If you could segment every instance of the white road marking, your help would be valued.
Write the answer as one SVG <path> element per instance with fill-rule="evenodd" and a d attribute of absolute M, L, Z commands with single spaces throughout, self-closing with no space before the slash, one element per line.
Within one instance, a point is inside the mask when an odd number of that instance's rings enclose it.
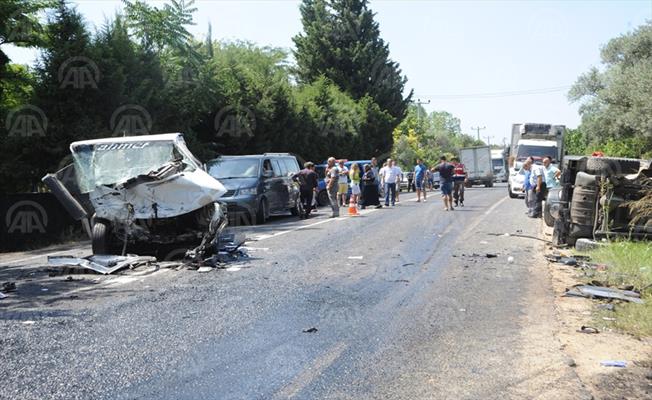
<path fill-rule="evenodd" d="M 307 386 L 336 360 L 337 360 L 348 346 L 345 342 L 339 342 L 324 354 L 317 358 L 300 373 L 296 376 L 292 382 L 280 390 L 274 397 L 277 399 L 289 399 L 294 397 L 303 389 Z"/>

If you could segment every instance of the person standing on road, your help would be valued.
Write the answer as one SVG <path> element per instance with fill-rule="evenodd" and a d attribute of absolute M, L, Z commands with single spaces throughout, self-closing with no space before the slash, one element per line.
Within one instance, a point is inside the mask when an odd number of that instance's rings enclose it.
<path fill-rule="evenodd" d="M 361 179 L 361 175 L 359 166 L 357 163 L 353 163 L 350 170 L 349 175 L 351 191 L 351 197 L 350 204 L 356 207 L 358 206 L 359 199 L 361 192 L 360 185 Z"/>
<path fill-rule="evenodd" d="M 376 206 L 376 208 L 382 208 L 379 199 L 378 185 L 376 181 L 377 180 L 374 173 L 372 168 L 369 164 L 365 164 L 364 169 L 365 171 L 362 178 L 362 197 L 361 208 L 364 209 L 368 206 Z"/>
<path fill-rule="evenodd" d="M 546 190 L 545 183 L 545 170 L 543 166 L 534 163 L 531 165 L 530 182 L 530 190 L 529 194 L 531 207 L 528 216 L 531 218 L 540 218 L 542 215 L 542 203 L 544 194 Z"/>
<path fill-rule="evenodd" d="M 326 187 L 330 204 L 332 209 L 332 214 L 330 218 L 339 217 L 339 201 L 338 197 L 339 175 L 339 168 L 335 165 L 336 161 L 334 157 L 329 157 L 327 162 L 327 166 L 325 171 L 326 179 Z"/>
<path fill-rule="evenodd" d="M 383 181 L 385 193 L 385 206 L 393 206 L 395 205 L 396 189 L 397 180 L 400 174 L 400 169 L 394 165 L 394 161 L 388 158 L 387 166 L 383 167 L 380 173 Z"/>
<path fill-rule="evenodd" d="M 401 183 L 404 177 L 403 172 L 400 167 L 399 168 L 395 160 L 391 160 L 393 161 L 389 165 L 397 171 L 397 175 L 395 189 L 395 201 L 396 203 L 400 202 L 399 198 L 400 188 Z"/>
<path fill-rule="evenodd" d="M 338 199 L 342 201 L 340 203 L 341 207 L 347 207 L 348 187 L 349 189 L 348 180 L 349 171 L 345 164 L 344 160 L 340 160 L 338 164 L 339 174 Z"/>
<path fill-rule="evenodd" d="M 423 163 L 421 159 L 416 159 L 417 163 L 414 170 L 415 186 L 417 197 L 417 202 L 421 202 L 421 194 L 423 194 L 423 202 L 426 202 L 426 184 L 428 169 Z"/>
<path fill-rule="evenodd" d="M 531 166 L 533 162 L 532 158 L 530 157 L 525 160 L 521 168 L 524 170 L 524 182 L 522 187 L 524 194 L 524 199 L 529 215 L 531 207 L 529 196 L 530 186 L 530 182 Z"/>
<path fill-rule="evenodd" d="M 377 184 L 379 193 L 380 193 L 380 189 L 381 185 L 379 173 L 378 163 L 376 157 L 372 157 L 370 167 L 375 179 L 376 183 Z"/>
<path fill-rule="evenodd" d="M 439 172 L 440 176 L 440 185 L 444 206 L 444 211 L 453 211 L 453 200 L 452 196 L 453 182 L 454 166 L 446 161 L 446 157 L 441 155 L 440 159 L 440 163 L 437 168 Z"/>
<path fill-rule="evenodd" d="M 304 169 L 298 172 L 294 177 L 298 182 L 300 186 L 300 200 L 303 206 L 304 215 L 301 217 L 308 218 L 312 209 L 313 199 L 318 187 L 318 176 L 315 170 L 314 163 L 309 161 L 304 164 Z"/>
<path fill-rule="evenodd" d="M 465 185 L 468 181 L 467 174 L 464 164 L 461 163 L 458 158 L 452 158 L 452 163 L 454 167 L 453 182 L 453 195 L 454 203 L 455 207 L 459 206 L 464 207 Z"/>
<path fill-rule="evenodd" d="M 550 156 L 546 156 L 543 160 L 543 165 L 545 169 L 545 179 L 546 189 L 555 188 L 560 186 L 559 180 L 561 176 L 561 172 L 556 166 L 552 165 L 552 159 Z M 546 194 L 547 198 L 547 192 Z"/>

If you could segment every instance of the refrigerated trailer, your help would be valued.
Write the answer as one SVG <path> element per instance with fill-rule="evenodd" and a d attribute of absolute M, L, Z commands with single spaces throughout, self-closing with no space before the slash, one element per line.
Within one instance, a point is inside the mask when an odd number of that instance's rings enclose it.
<path fill-rule="evenodd" d="M 480 146 L 476 147 L 460 148 L 460 160 L 467 170 L 467 186 L 477 185 L 482 184 L 486 187 L 492 187 L 494 179 L 491 151 L 490 146 Z"/>

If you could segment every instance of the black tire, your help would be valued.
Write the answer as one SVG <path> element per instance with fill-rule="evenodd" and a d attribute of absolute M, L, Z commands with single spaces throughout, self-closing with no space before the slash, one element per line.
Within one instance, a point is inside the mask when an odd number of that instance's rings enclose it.
<path fill-rule="evenodd" d="M 92 250 L 93 254 L 100 254 L 102 255 L 111 254 L 110 237 L 110 230 L 108 226 L 105 222 L 98 221 L 93 225 L 92 232 Z"/>
<path fill-rule="evenodd" d="M 511 199 L 514 199 L 518 198 L 518 195 L 513 193 L 511 189 L 511 187 L 508 183 L 508 194 Z"/>
<path fill-rule="evenodd" d="M 254 224 L 259 225 L 263 224 L 266 222 L 268 215 L 268 207 L 266 199 L 261 199 L 255 214 L 254 217 Z"/>
<path fill-rule="evenodd" d="M 640 167 L 640 160 L 627 158 L 603 157 L 588 157 L 586 164 L 586 169 L 589 174 L 608 176 L 617 175 L 623 175 L 637 173 Z"/>
<path fill-rule="evenodd" d="M 555 223 L 555 218 L 553 218 L 552 214 L 551 216 L 549 203 L 546 200 L 543 212 L 543 217 L 545 224 L 549 227 L 554 227 Z"/>
<path fill-rule="evenodd" d="M 321 206 L 327 206 L 329 205 L 329 201 L 328 194 L 326 190 L 323 190 L 319 192 L 317 196 L 317 203 Z"/>

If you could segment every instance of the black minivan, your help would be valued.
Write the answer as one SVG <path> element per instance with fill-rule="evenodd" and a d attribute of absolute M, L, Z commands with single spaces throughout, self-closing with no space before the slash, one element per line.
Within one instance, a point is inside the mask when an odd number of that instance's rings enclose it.
<path fill-rule="evenodd" d="M 259 155 L 221 156 L 208 162 L 207 167 L 208 173 L 219 181 L 228 190 L 219 200 L 227 204 L 229 215 L 239 222 L 262 224 L 272 215 L 285 214 L 289 212 L 293 215 L 302 215 L 302 206 L 299 196 L 299 188 L 292 178 L 300 169 L 296 157 L 288 153 L 267 153 Z"/>

